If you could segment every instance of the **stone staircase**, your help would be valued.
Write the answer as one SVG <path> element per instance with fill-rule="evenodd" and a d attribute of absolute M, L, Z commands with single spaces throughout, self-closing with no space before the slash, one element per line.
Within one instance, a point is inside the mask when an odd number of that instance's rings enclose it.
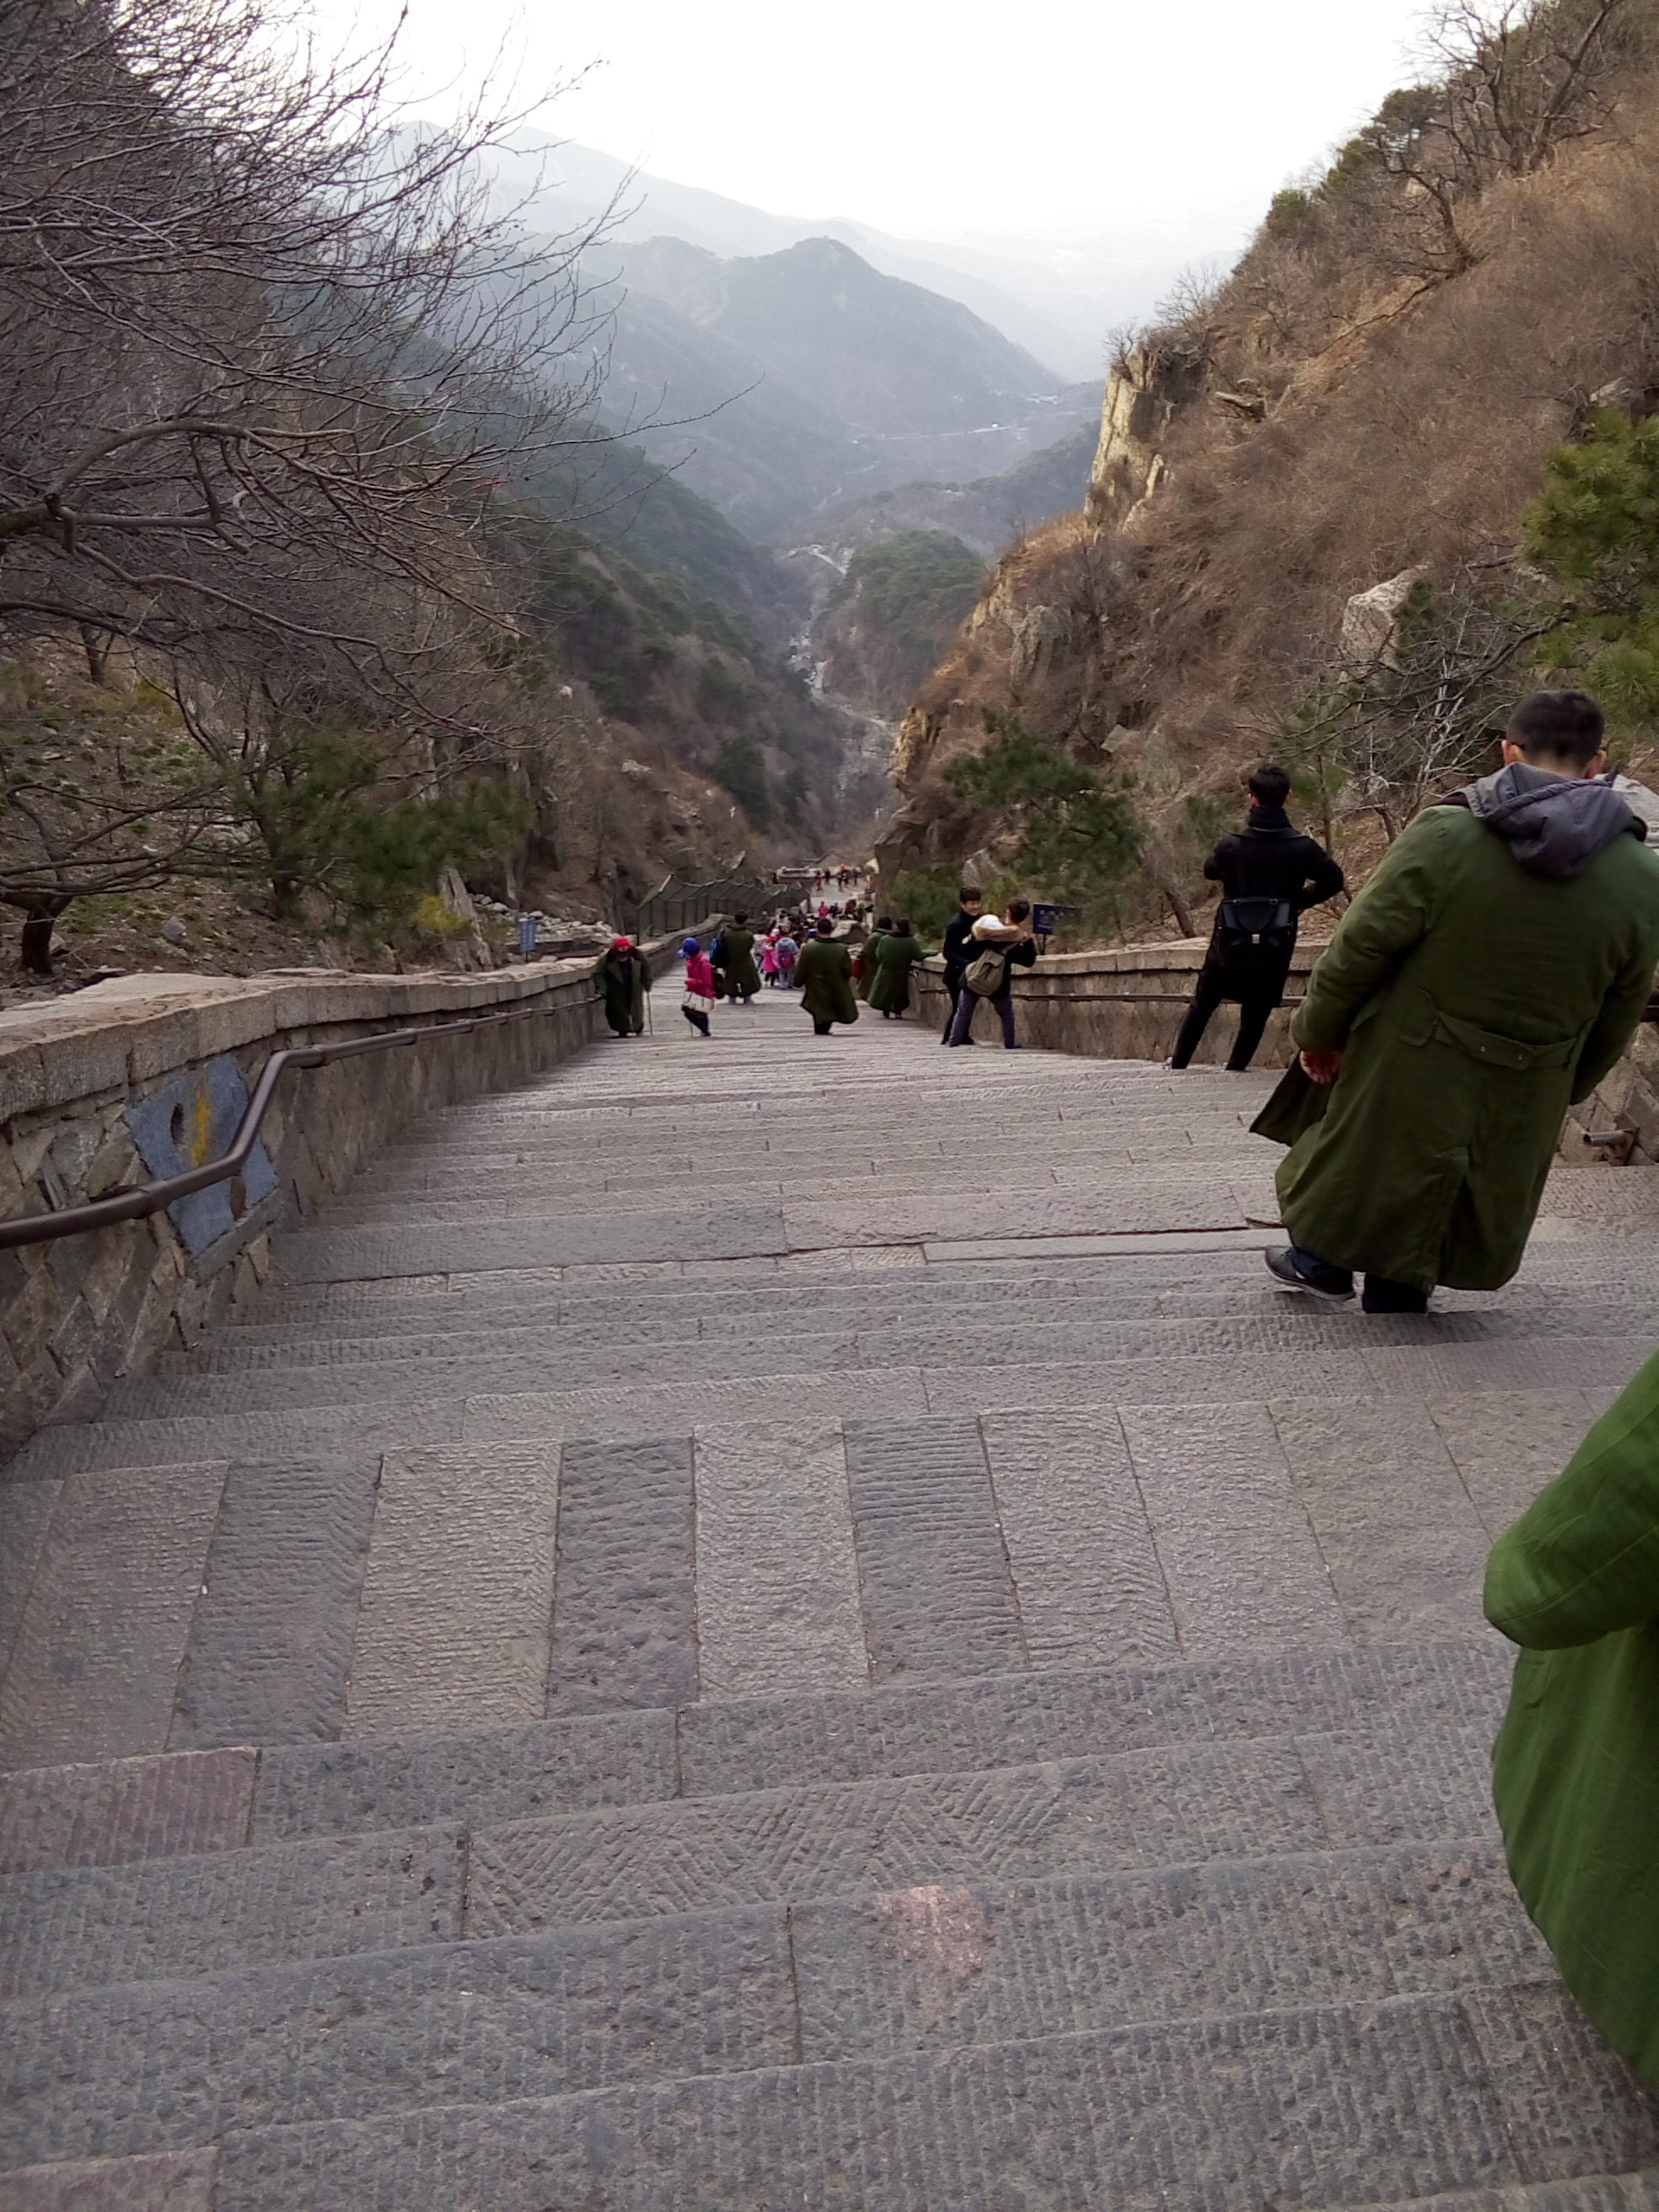
<path fill-rule="evenodd" d="M 43 1431 L 0 1484 L 1 2212 L 1319 2212 L 1434 2203 L 1471 2212 L 1629 2212 L 1659 2204 L 1659 2108 L 1580 2017 L 1509 1888 L 1489 1809 L 1487 1757 L 1509 1665 L 1478 1610 L 1483 1554 L 1659 1338 L 1652 1174 L 1587 1168 L 1558 1175 L 1523 1276 L 1498 1297 L 1445 1296 L 1428 1321 L 1300 1309 L 1267 1286 L 1273 1154 L 1243 1129 L 1273 1079 L 991 1051 L 945 1059 L 929 1034 L 877 1021 L 818 1043 L 792 1000 L 769 998 L 716 1032 L 602 1045 L 530 1090 L 456 1109 L 386 1155 L 330 1218 L 288 1238 L 264 1302 L 167 1370 L 119 1384 L 97 1421 Z"/>

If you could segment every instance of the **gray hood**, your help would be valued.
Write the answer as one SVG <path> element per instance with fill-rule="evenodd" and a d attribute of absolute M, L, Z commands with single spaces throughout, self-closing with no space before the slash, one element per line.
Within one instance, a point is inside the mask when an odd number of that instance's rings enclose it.
<path fill-rule="evenodd" d="M 1576 878 L 1620 834 L 1644 835 L 1644 828 L 1632 811 L 1602 777 L 1577 781 L 1518 761 L 1474 783 L 1457 795 L 1485 825 L 1508 842 L 1517 862 L 1533 873 L 1559 879 Z"/>

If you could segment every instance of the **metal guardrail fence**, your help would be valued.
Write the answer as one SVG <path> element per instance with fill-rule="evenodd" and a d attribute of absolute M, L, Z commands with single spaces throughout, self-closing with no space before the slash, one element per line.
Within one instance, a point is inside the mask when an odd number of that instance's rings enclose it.
<path fill-rule="evenodd" d="M 125 1220 L 149 1218 L 179 1200 L 218 1183 L 234 1180 L 247 1164 L 279 1081 L 289 1067 L 306 1069 L 374 1051 L 410 1046 L 434 1036 L 462 1034 L 515 1021 L 568 1012 L 602 1002 L 599 994 L 550 1006 L 535 1005 L 417 1028 L 381 1032 L 329 1045 L 283 1048 L 268 1058 L 228 1149 L 219 1158 L 193 1169 L 113 1193 L 109 1197 L 42 1215 L 19 1217 L 0 1224 L 0 1251 L 88 1232 Z"/>
<path fill-rule="evenodd" d="M 638 906 L 634 934 L 638 940 L 694 930 L 715 914 L 730 914 L 741 907 L 757 915 L 784 902 L 782 887 L 762 878 L 728 875 L 692 884 L 672 872 Z"/>

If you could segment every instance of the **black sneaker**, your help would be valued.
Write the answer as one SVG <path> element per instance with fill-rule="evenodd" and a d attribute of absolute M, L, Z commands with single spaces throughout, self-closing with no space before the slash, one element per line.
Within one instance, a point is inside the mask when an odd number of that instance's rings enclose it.
<path fill-rule="evenodd" d="M 1292 1293 L 1305 1294 L 1334 1304 L 1350 1302 L 1354 1295 L 1352 1274 L 1302 1253 L 1293 1246 L 1267 1249 L 1264 1253 L 1265 1262 L 1278 1287 Z"/>

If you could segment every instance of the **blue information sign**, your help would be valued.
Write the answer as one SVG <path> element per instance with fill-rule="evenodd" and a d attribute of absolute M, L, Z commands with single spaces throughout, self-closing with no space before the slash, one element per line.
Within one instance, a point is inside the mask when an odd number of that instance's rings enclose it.
<path fill-rule="evenodd" d="M 519 922 L 519 949 L 520 955 L 526 957 L 532 957 L 536 953 L 538 934 L 538 921 L 533 915 L 521 915 Z"/>
<path fill-rule="evenodd" d="M 1035 934 L 1045 937 L 1056 933 L 1060 923 L 1064 920 L 1075 917 L 1079 910 L 1073 907 L 1048 902 L 1034 902 L 1032 911 L 1032 927 Z"/>

